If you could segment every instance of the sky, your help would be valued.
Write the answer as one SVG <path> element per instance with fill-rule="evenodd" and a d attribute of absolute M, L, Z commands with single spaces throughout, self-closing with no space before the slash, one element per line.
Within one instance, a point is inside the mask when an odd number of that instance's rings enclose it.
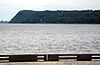
<path fill-rule="evenodd" d="M 33 10 L 38 11 L 36 10 L 40 11 L 43 10 L 41 11 L 46 10 L 89 10 L 87 9 L 91 10 L 89 9 L 96 10 L 100 10 L 100 0 L 0 0 L 0 20 L 9 21 L 21 10 Z"/>

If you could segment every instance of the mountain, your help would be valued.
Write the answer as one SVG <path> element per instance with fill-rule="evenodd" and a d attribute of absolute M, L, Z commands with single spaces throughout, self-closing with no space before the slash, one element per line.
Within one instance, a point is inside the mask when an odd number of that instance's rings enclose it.
<path fill-rule="evenodd" d="M 48 11 L 50 10 L 42 11 L 38 11 L 26 10 L 22 10 L 20 11 L 13 17 L 9 23 L 62 23 L 67 24 L 68 23 L 72 23 L 79 24 L 77 23 L 82 24 L 100 24 L 100 10 L 85 10 L 77 11 L 79 10 L 67 11 L 60 10 L 54 11 Z"/>
<path fill-rule="evenodd" d="M 2 21 L 1 19 L 0 23 L 9 23 L 9 21 Z"/>

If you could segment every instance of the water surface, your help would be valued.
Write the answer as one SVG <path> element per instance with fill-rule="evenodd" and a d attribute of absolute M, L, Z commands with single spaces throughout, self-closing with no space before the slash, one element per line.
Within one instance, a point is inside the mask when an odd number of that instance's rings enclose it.
<path fill-rule="evenodd" d="M 94 24 L 95 25 L 91 24 L 0 24 L 0 54 L 21 54 L 26 53 L 24 54 L 29 53 L 100 53 L 100 25 Z"/>

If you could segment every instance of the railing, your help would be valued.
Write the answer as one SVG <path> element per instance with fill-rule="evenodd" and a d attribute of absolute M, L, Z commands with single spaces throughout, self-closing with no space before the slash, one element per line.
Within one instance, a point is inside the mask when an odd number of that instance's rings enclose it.
<path fill-rule="evenodd" d="M 44 61 L 54 61 L 67 60 L 71 60 L 84 61 L 89 61 L 96 60 L 100 60 L 100 54 L 24 54 L 22 55 L 0 55 L 0 61 L 4 61 L 8 60 L 8 62 L 32 62 L 41 60 Z"/>

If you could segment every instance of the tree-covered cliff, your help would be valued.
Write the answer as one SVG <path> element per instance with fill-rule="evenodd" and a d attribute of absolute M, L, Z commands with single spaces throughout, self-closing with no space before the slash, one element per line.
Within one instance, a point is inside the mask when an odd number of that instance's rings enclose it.
<path fill-rule="evenodd" d="M 70 23 L 78 23 L 89 24 L 87 23 L 92 24 L 90 23 L 96 24 L 100 24 L 100 10 L 96 10 L 92 11 L 94 10 L 89 10 L 75 11 L 76 10 L 72 11 L 62 11 L 64 10 L 51 11 L 45 10 L 47 11 L 37 11 L 27 10 L 23 10 L 19 12 L 11 19 L 10 23 L 67 23 L 65 24 Z"/>

